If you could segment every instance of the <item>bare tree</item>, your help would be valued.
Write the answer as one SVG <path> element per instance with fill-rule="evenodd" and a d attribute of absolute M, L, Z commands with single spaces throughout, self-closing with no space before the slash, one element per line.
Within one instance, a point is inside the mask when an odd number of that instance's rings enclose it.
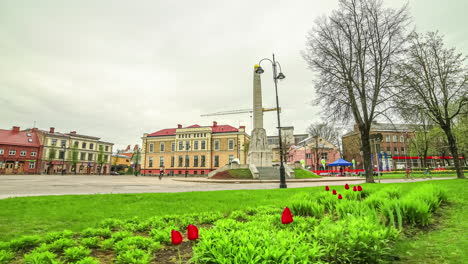
<path fill-rule="evenodd" d="M 315 85 L 318 96 L 317 102 L 322 105 L 327 116 L 333 120 L 340 120 L 347 123 L 352 117 L 360 130 L 361 147 L 366 173 L 366 182 L 373 183 L 371 160 L 370 131 L 372 122 L 380 115 L 384 115 L 389 106 L 388 102 L 392 95 L 394 80 L 392 73 L 396 65 L 400 61 L 406 39 L 405 29 L 409 26 L 410 20 L 406 5 L 397 10 L 383 7 L 381 1 L 375 0 L 340 0 L 338 10 L 334 11 L 328 18 L 319 19 L 309 34 L 306 49 L 303 55 L 312 70 L 319 74 Z"/>
<path fill-rule="evenodd" d="M 453 132 L 453 122 L 462 112 L 468 104 L 468 69 L 465 63 L 466 57 L 463 57 L 461 53 L 456 53 L 454 48 L 448 49 L 444 47 L 443 38 L 435 32 L 430 32 L 424 35 L 413 33 L 410 39 L 410 46 L 407 53 L 407 60 L 401 65 L 398 76 L 402 84 L 399 88 L 398 95 L 399 106 L 409 111 L 417 111 L 426 113 L 430 119 L 443 130 L 447 138 L 449 148 L 452 155 L 458 178 L 465 178 L 460 162 L 458 152 L 456 138 Z"/>

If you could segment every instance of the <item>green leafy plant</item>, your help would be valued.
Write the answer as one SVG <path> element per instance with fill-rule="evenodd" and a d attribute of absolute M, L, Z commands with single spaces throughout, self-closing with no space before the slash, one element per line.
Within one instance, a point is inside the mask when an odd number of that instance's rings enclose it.
<path fill-rule="evenodd" d="M 0 264 L 5 264 L 12 263 L 10 262 L 14 259 L 15 255 L 13 252 L 5 250 L 0 250 Z"/>
<path fill-rule="evenodd" d="M 97 259 L 90 257 L 86 257 L 74 263 L 77 264 L 99 264 L 99 261 Z"/>
<path fill-rule="evenodd" d="M 18 239 L 13 239 L 15 240 L 10 241 L 9 246 L 13 251 L 26 250 L 30 249 L 37 246 L 38 245 L 42 242 L 42 238 L 40 236 L 36 235 L 32 235 L 28 236 L 24 236 Z"/>
<path fill-rule="evenodd" d="M 77 246 L 79 247 L 73 247 L 65 249 L 63 255 L 65 259 L 69 262 L 75 262 L 80 260 L 90 255 L 91 251 L 91 250 L 82 246 Z"/>
<path fill-rule="evenodd" d="M 57 259 L 57 255 L 51 252 L 47 251 L 43 252 L 39 252 L 35 251 L 28 254 L 24 255 L 24 263 L 27 264 L 62 264 L 62 262 L 61 261 Z"/>
<path fill-rule="evenodd" d="M 44 241 L 48 243 L 50 243 L 56 240 L 63 238 L 72 238 L 74 234 L 72 231 L 68 230 L 63 230 L 65 231 L 55 232 L 51 232 L 46 234 L 44 238 Z"/>
<path fill-rule="evenodd" d="M 84 237 L 97 237 L 108 238 L 110 237 L 112 233 L 110 229 L 108 227 L 106 228 L 88 228 L 82 231 L 81 234 Z"/>
<path fill-rule="evenodd" d="M 153 251 L 159 248 L 160 244 L 159 243 L 154 241 L 150 238 L 143 237 L 139 236 L 135 236 L 131 237 L 127 237 L 115 243 L 114 246 L 115 251 L 120 254 L 122 252 L 134 249 L 142 249 L 148 251 Z"/>
<path fill-rule="evenodd" d="M 100 237 L 86 237 L 88 238 L 83 238 L 80 240 L 80 244 L 85 247 L 90 248 L 98 248 L 99 246 L 99 242 L 101 241 Z"/>
<path fill-rule="evenodd" d="M 47 245 L 49 250 L 57 253 L 62 251 L 66 249 L 77 245 L 77 243 L 76 241 L 69 238 L 63 238 L 56 240 L 52 243 Z"/>
<path fill-rule="evenodd" d="M 131 249 L 133 250 L 129 250 L 122 252 L 117 256 L 116 261 L 117 264 L 146 264 L 150 263 L 151 259 L 151 254 L 146 251 L 139 249 Z"/>

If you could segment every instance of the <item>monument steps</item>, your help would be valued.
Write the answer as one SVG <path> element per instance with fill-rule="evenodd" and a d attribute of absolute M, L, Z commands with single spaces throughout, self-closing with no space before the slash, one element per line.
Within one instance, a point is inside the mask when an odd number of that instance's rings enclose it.
<path fill-rule="evenodd" d="M 279 170 L 273 167 L 257 167 L 257 169 L 259 173 L 259 178 L 260 180 L 269 179 L 279 180 L 280 179 L 280 175 Z"/>

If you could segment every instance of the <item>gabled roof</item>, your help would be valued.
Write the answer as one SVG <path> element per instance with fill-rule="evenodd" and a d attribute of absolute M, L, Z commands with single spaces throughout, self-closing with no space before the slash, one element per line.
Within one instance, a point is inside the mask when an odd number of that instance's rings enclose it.
<path fill-rule="evenodd" d="M 212 133 L 219 133 L 234 132 L 238 132 L 238 129 L 233 127 L 229 125 L 218 125 L 216 126 L 212 126 Z"/>
<path fill-rule="evenodd" d="M 175 135 L 176 128 L 170 128 L 168 129 L 164 129 L 153 133 L 148 135 L 148 137 L 164 136 L 168 136 Z"/>
<path fill-rule="evenodd" d="M 211 127 L 212 133 L 221 133 L 236 132 L 240 131 L 238 129 L 229 125 L 218 125 L 214 126 L 209 126 L 207 127 Z M 171 136 L 175 135 L 177 128 L 171 128 L 167 129 L 163 129 L 153 133 L 147 135 L 149 137 L 167 136 Z M 196 124 L 188 127 L 183 127 L 186 128 L 197 128 L 201 127 L 200 125 Z"/>
<path fill-rule="evenodd" d="M 40 143 L 36 133 L 23 131 L 17 132 L 10 130 L 8 130 L 0 129 L 0 144 L 9 145 L 23 146 L 40 147 Z M 32 143 L 28 140 L 31 139 Z M 32 136 L 28 136 L 28 134 L 30 135 Z"/>

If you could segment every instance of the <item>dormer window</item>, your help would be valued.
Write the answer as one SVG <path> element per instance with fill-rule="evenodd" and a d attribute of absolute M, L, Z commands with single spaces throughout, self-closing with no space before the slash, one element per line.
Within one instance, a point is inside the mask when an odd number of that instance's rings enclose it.
<path fill-rule="evenodd" d="M 32 143 L 34 141 L 30 138 L 29 137 L 28 142 Z"/>

